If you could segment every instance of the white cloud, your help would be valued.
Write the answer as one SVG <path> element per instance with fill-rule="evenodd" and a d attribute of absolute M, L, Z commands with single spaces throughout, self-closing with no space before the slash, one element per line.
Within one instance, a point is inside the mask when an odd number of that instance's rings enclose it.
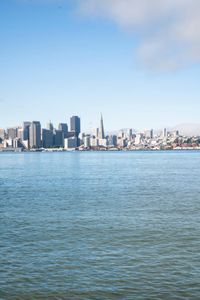
<path fill-rule="evenodd" d="M 138 43 L 137 50 L 138 57 L 142 61 L 144 65 L 153 70 L 171 70 L 185 66 L 200 63 L 200 0 L 77 0 L 81 12 L 88 15 L 103 17 L 112 21 L 119 26 L 131 30 L 135 34 L 139 35 L 140 39 Z"/>

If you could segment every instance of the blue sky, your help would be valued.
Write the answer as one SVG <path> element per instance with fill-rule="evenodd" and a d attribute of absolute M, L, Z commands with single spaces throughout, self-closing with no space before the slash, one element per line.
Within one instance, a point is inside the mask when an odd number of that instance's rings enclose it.
<path fill-rule="evenodd" d="M 154 70 L 138 60 L 137 49 L 144 32 L 125 28 L 105 14 L 98 15 L 94 13 L 86 14 L 80 13 L 80 1 L 61 0 L 60 4 L 53 0 L 31 0 L 0 0 L 0 80 L 1 84 L 0 93 L 0 128 L 18 125 L 24 120 L 40 120 L 44 126 L 51 119 L 56 127 L 59 122 L 68 121 L 71 115 L 76 114 L 81 116 L 83 130 L 88 130 L 99 125 L 100 112 L 103 113 L 106 129 L 110 130 L 128 127 L 139 128 L 159 128 L 189 122 L 198 123 L 200 118 L 199 84 L 200 70 L 198 60 L 193 60 L 176 68 L 164 70 Z"/>

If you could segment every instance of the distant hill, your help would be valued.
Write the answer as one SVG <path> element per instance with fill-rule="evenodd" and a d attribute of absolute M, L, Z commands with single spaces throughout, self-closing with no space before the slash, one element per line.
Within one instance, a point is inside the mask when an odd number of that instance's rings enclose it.
<path fill-rule="evenodd" d="M 174 127 L 171 129 L 169 130 L 178 130 L 181 135 L 191 136 L 195 136 L 199 135 L 200 137 L 200 124 L 196 123 L 182 123 L 184 124 L 179 124 Z"/>
<path fill-rule="evenodd" d="M 181 123 L 183 124 L 179 124 L 173 127 L 170 127 L 166 126 L 167 130 L 170 131 L 178 130 L 181 135 L 190 136 L 200 136 L 200 123 Z M 129 128 L 124 128 L 124 129 L 107 132 L 107 134 L 117 134 L 122 131 L 126 132 L 128 129 Z M 154 130 L 155 134 L 159 133 L 164 129 L 156 129 Z M 133 130 L 133 133 L 138 132 L 142 132 L 145 130 Z"/>

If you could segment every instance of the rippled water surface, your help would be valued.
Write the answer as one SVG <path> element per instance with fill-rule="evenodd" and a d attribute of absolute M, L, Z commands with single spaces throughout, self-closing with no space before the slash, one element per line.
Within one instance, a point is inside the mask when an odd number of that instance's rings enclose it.
<path fill-rule="evenodd" d="M 166 152 L 108 152 L 38 153 L 0 154 L 0 299 L 152 299 L 200 299 L 200 152 Z"/>

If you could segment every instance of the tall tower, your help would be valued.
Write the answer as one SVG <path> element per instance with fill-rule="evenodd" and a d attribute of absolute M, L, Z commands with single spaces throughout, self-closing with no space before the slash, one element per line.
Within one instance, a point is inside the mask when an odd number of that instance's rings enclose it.
<path fill-rule="evenodd" d="M 30 148 L 40 148 L 41 146 L 41 125 L 39 121 L 33 121 L 30 126 L 29 133 L 29 138 Z"/>
<path fill-rule="evenodd" d="M 70 119 L 70 126 L 71 132 L 74 132 L 74 135 L 78 138 L 79 135 L 81 131 L 80 118 L 77 116 L 72 116 Z"/>
<path fill-rule="evenodd" d="M 104 129 L 103 118 L 101 113 L 100 127 L 99 130 L 99 137 L 100 139 L 104 139 L 105 138 Z"/>

